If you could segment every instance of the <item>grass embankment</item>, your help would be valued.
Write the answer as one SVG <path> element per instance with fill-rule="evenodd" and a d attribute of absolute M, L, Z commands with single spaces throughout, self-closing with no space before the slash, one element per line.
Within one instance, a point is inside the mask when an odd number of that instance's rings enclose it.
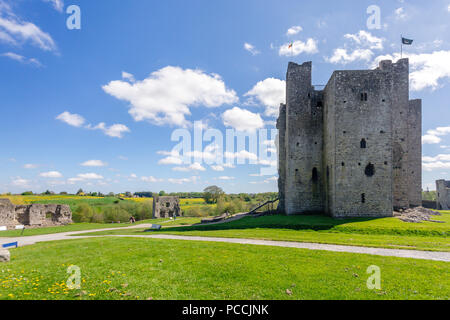
<path fill-rule="evenodd" d="M 257 218 L 247 217 L 240 220 L 214 225 L 204 225 L 169 228 L 165 228 L 157 233 L 177 235 L 201 236 L 274 240 L 323 243 L 377 247 L 439 251 L 450 251 L 450 211 L 434 218 L 446 223 L 425 222 L 421 223 L 407 223 L 395 218 L 389 218 L 373 219 L 363 218 L 339 220 L 324 216 L 286 216 L 276 215 Z M 127 234 L 131 235 L 142 234 L 143 228 L 133 230 L 118 230 L 90 233 L 88 235 L 108 235 Z"/>
<path fill-rule="evenodd" d="M 0 299 L 92 300 L 97 299 L 204 299 L 419 299 L 450 299 L 450 263 L 422 260 L 286 248 L 219 243 L 192 242 L 150 239 L 112 238 L 96 238 L 44 243 L 11 250 L 12 262 L 0 265 Z M 366 270 L 371 264 L 381 268 L 381 290 L 369 290 L 366 285 L 367 277 Z M 66 269 L 71 265 L 79 266 L 81 273 L 81 290 L 69 290 L 65 284 L 69 276 Z"/>

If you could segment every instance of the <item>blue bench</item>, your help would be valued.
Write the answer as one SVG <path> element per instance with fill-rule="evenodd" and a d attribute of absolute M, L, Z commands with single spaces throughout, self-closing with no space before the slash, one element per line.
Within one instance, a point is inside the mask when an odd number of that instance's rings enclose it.
<path fill-rule="evenodd" d="M 13 247 L 18 248 L 18 242 L 14 242 L 12 243 L 4 244 L 3 243 L 2 248 L 8 248 Z"/>

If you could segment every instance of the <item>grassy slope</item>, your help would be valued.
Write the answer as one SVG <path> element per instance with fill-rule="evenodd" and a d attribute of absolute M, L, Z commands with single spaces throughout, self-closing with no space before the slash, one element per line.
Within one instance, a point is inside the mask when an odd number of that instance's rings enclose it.
<path fill-rule="evenodd" d="M 0 299 L 148 299 L 257 299 L 450 299 L 450 263 L 410 259 L 272 247 L 218 243 L 191 242 L 149 239 L 97 238 L 43 243 L 11 250 L 12 259 L 10 263 L 0 265 Z M 79 290 L 72 291 L 65 289 L 65 282 L 68 277 L 67 267 L 73 264 L 81 268 L 83 295 L 79 295 Z M 382 291 L 367 290 L 366 283 L 368 276 L 365 271 L 371 264 L 381 267 Z M 292 295 L 286 294 L 286 289 L 292 290 Z"/>
<path fill-rule="evenodd" d="M 448 236 L 450 229 L 450 213 L 446 213 L 441 216 L 438 216 L 434 219 L 445 221 L 443 224 L 430 222 L 415 224 L 402 222 L 396 218 L 335 220 L 327 217 L 319 216 L 269 216 L 258 218 L 247 218 L 223 224 L 194 226 L 164 229 L 158 233 L 184 235 L 241 238 L 326 243 L 380 247 L 444 251 L 450 251 L 450 240 Z M 88 235 L 142 234 L 142 229 L 124 230 L 97 232 Z"/>

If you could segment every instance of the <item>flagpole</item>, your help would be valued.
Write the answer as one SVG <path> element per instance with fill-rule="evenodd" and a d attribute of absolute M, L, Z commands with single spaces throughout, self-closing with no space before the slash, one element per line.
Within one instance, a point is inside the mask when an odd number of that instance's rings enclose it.
<path fill-rule="evenodd" d="M 402 55 L 403 41 L 403 37 L 401 34 L 401 58 L 402 60 Z"/>

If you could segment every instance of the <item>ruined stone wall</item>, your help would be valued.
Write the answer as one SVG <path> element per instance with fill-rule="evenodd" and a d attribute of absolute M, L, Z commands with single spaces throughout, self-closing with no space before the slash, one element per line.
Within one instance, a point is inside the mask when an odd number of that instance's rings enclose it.
<path fill-rule="evenodd" d="M 378 70 L 366 70 L 362 71 L 336 71 L 332 78 L 333 86 L 327 86 L 325 96 L 334 96 L 334 100 L 327 99 L 327 112 L 335 117 L 327 117 L 327 122 L 325 126 L 325 136 L 329 137 L 325 146 L 325 166 L 334 168 L 329 184 L 333 185 L 332 190 L 328 190 L 329 196 L 333 199 L 332 204 L 328 209 L 333 217 L 366 216 L 392 216 L 392 153 L 391 108 L 389 97 L 392 80 L 386 73 Z M 332 94 L 327 91 L 333 90 Z"/>
<path fill-rule="evenodd" d="M 408 195 L 409 205 L 412 207 L 422 206 L 422 100 L 409 100 L 408 121 L 408 180 Z"/>
<path fill-rule="evenodd" d="M 40 227 L 62 225 L 72 223 L 72 215 L 70 207 L 66 205 L 58 205 L 54 204 L 48 205 L 41 204 L 23 205 L 14 205 L 7 199 L 0 199 L 0 226 L 12 227 L 18 225 L 22 225 L 36 227 Z"/>
<path fill-rule="evenodd" d="M 156 196 L 153 200 L 153 218 L 168 218 L 172 217 L 181 216 L 181 210 L 178 197 L 168 196 Z"/>
<path fill-rule="evenodd" d="M 291 62 L 288 67 L 287 78 L 286 121 L 285 147 L 286 151 L 285 210 L 287 214 L 294 214 L 312 212 L 320 212 L 324 211 L 323 194 L 323 188 L 320 184 L 321 179 L 313 179 L 313 173 L 314 167 L 318 176 L 323 173 L 322 167 L 323 119 L 322 109 L 313 104 L 314 97 L 318 97 L 311 84 L 311 61 L 300 65 Z"/>
<path fill-rule="evenodd" d="M 437 200 L 437 209 L 440 210 L 450 210 L 450 181 L 441 180 L 437 180 L 436 182 Z"/>
<path fill-rule="evenodd" d="M 285 191 L 286 169 L 286 151 L 285 147 L 286 143 L 285 139 L 286 135 L 286 107 L 285 103 L 280 105 L 279 117 L 277 123 L 278 135 L 276 141 L 276 145 L 279 159 L 278 162 L 278 171 L 279 177 L 278 181 L 279 197 L 278 212 L 285 212 Z"/>

